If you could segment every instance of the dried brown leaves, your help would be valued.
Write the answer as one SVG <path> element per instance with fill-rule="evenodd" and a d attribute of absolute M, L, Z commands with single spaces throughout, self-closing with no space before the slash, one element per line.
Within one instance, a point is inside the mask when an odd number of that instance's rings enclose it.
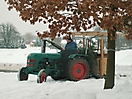
<path fill-rule="evenodd" d="M 100 27 L 106 30 L 110 29 L 114 31 L 127 31 L 131 39 L 132 13 L 132 1 L 130 0 L 125 1 L 121 0 L 103 0 L 105 1 L 99 0 L 79 0 L 81 1 L 75 0 L 28 0 L 5 0 L 9 6 L 8 10 L 9 9 L 10 10 L 13 8 L 20 12 L 20 17 L 21 17 L 23 21 L 30 21 L 31 24 L 35 24 L 37 22 L 43 22 L 44 24 L 49 23 L 50 32 L 43 32 L 43 35 L 40 36 L 40 33 L 38 33 L 38 36 L 42 38 L 43 37 L 50 37 L 53 39 L 61 34 L 65 34 L 68 31 L 72 29 L 78 31 L 82 30 L 81 29 L 85 30 L 85 31 L 98 23 L 99 26 L 100 24 Z M 127 19 L 127 23 L 124 19 L 129 16 L 129 22 Z M 89 20 L 90 16 L 93 16 L 93 21 Z M 128 22 L 131 23 L 129 27 L 128 25 Z"/>

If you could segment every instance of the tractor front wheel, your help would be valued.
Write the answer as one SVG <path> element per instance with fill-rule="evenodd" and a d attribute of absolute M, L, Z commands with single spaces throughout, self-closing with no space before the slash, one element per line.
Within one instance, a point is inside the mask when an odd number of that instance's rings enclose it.
<path fill-rule="evenodd" d="M 47 77 L 46 73 L 44 69 L 40 70 L 40 71 L 37 76 L 37 83 L 47 82 L 46 81 Z"/>
<path fill-rule="evenodd" d="M 26 73 L 26 69 L 27 68 L 23 67 L 18 71 L 18 75 L 17 76 L 19 81 L 23 81 L 28 79 L 28 74 Z"/>
<path fill-rule="evenodd" d="M 86 59 L 80 58 L 75 58 L 74 60 L 70 60 L 67 66 L 67 72 L 66 70 L 67 74 L 67 77 L 69 80 L 76 81 L 83 79 L 84 79 L 88 78 L 90 74 L 89 71 L 89 65 Z"/>

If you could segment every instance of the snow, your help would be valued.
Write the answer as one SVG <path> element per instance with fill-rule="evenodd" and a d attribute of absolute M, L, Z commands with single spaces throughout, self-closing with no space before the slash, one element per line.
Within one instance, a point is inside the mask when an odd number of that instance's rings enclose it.
<path fill-rule="evenodd" d="M 96 79 L 92 78 L 79 81 L 76 82 L 72 81 L 55 81 L 50 77 L 47 78 L 47 82 L 41 83 L 43 84 L 38 84 L 36 80 L 38 78 L 34 75 L 29 74 L 29 79 L 26 81 L 21 81 L 21 82 L 17 80 L 17 72 L 0 72 L 0 98 L 3 99 L 132 99 L 132 63 L 131 58 L 132 54 L 132 50 L 123 50 L 125 51 L 120 51 L 116 52 L 116 64 L 115 87 L 112 89 L 103 90 L 104 84 L 105 79 Z M 0 57 L 1 55 L 0 62 L 0 69 L 4 69 L 17 70 L 22 67 L 25 66 L 26 62 L 26 57 L 32 52 L 40 52 L 42 48 L 36 47 L 29 47 L 25 49 L 0 49 Z M 56 51 L 47 50 L 50 52 L 54 52 Z"/>

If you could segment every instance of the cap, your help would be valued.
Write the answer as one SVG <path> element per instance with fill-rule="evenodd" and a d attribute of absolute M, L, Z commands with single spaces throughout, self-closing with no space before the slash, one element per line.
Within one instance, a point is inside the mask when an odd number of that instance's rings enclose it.
<path fill-rule="evenodd" d="M 72 42 L 72 38 L 69 36 L 68 40 L 71 40 Z"/>

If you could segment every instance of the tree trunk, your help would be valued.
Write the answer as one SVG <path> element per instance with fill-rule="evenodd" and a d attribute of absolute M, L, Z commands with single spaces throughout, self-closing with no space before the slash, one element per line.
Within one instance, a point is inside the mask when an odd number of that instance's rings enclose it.
<path fill-rule="evenodd" d="M 108 50 L 107 65 L 106 77 L 105 82 L 104 89 L 112 89 L 114 87 L 114 83 L 115 71 L 115 39 L 111 39 L 110 35 L 111 33 L 114 38 L 115 36 L 115 32 L 110 30 L 108 30 Z"/>

